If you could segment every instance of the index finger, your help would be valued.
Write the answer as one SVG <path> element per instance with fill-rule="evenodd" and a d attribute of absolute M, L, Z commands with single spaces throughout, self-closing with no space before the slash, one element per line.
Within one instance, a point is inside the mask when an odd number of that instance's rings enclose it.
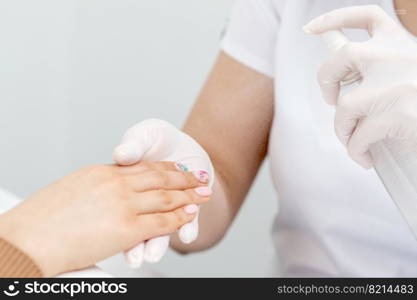
<path fill-rule="evenodd" d="M 135 174 L 151 170 L 162 171 L 188 171 L 188 169 L 185 165 L 178 163 L 170 161 L 141 161 L 133 165 L 125 166 L 117 166 L 120 171 L 124 174 Z"/>
<path fill-rule="evenodd" d="M 339 30 L 345 28 L 352 28 L 368 30 L 369 34 L 372 36 L 379 31 L 400 29 L 397 25 L 379 5 L 365 5 L 363 6 L 354 6 L 337 9 L 324 14 L 314 19 L 304 26 L 302 30 L 312 34 L 319 34 L 331 30 Z"/>

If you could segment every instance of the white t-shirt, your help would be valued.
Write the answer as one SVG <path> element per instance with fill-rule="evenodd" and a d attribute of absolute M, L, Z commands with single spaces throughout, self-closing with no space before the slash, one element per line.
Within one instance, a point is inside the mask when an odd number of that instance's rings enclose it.
<path fill-rule="evenodd" d="M 237 0 L 222 45 L 225 52 L 244 64 L 275 79 L 275 115 L 270 136 L 269 153 L 272 175 L 279 199 L 279 212 L 273 227 L 273 240 L 279 256 L 277 267 L 283 276 L 417 276 L 417 242 L 374 171 L 363 170 L 349 158 L 344 148 L 336 138 L 333 127 L 334 109 L 323 102 L 316 79 L 316 71 L 326 55 L 326 49 L 318 37 L 305 34 L 300 28 L 314 17 L 336 8 L 354 5 L 379 4 L 395 19 L 393 0 L 340 0 L 336 1 L 318 0 Z M 366 32 L 351 30 L 346 33 L 352 40 L 364 40 L 367 36 Z"/>

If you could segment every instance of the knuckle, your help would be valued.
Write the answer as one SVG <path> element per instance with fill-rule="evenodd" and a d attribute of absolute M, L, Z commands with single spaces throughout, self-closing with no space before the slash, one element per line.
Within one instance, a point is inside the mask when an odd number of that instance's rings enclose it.
<path fill-rule="evenodd" d="M 166 172 L 157 170 L 148 170 L 150 171 L 146 171 L 146 176 L 151 184 L 156 188 L 160 188 L 168 186 L 170 182 L 170 180 L 169 176 Z"/>
<path fill-rule="evenodd" d="M 170 222 L 167 216 L 162 214 L 158 214 L 160 215 L 156 215 L 155 218 L 156 226 L 161 229 L 164 229 L 168 227 Z"/>
<path fill-rule="evenodd" d="M 199 183 L 198 182 L 197 178 L 191 173 L 189 172 L 186 172 L 182 173 L 184 179 L 184 183 L 188 186 L 194 186 Z"/>
<path fill-rule="evenodd" d="M 114 167 L 106 165 L 96 165 L 88 167 L 88 173 L 91 178 L 95 178 L 100 180 L 109 179 L 115 179 L 119 177 L 119 175 Z"/>
<path fill-rule="evenodd" d="M 160 190 L 156 193 L 158 193 L 157 197 L 159 198 L 161 202 L 164 206 L 169 207 L 173 205 L 173 199 L 170 195 L 166 190 Z"/>
<path fill-rule="evenodd" d="M 170 184 L 170 180 L 169 176 L 166 172 L 160 171 L 154 171 L 156 176 L 158 185 L 164 187 L 169 185 Z"/>
<path fill-rule="evenodd" d="M 181 210 L 177 210 L 175 213 L 176 223 L 180 225 L 185 223 L 187 220 L 185 215 Z"/>
<path fill-rule="evenodd" d="M 190 191 L 186 191 L 185 193 L 184 191 L 185 202 L 187 203 L 191 203 L 195 202 L 196 198 L 195 192 Z"/>
<path fill-rule="evenodd" d="M 128 184 L 126 180 L 126 179 L 121 176 L 117 176 L 119 177 L 113 177 L 102 182 L 101 187 L 102 185 L 102 192 L 116 196 L 119 199 L 123 199 L 128 198 L 127 193 L 128 195 Z"/>

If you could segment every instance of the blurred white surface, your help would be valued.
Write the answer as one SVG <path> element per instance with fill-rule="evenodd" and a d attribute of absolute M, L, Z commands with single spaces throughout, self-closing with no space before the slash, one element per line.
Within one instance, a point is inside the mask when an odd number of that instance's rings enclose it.
<path fill-rule="evenodd" d="M 0 184 L 23 197 L 67 173 L 85 165 L 111 162 L 111 152 L 125 130 L 138 121 L 152 117 L 160 118 L 181 126 L 209 70 L 217 52 L 221 33 L 226 23 L 232 0 L 179 0 L 173 1 L 155 0 L 151 1 L 127 0 L 16 0 L 0 2 L 0 35 L 2 42 L 0 49 L 0 133 L 2 140 L 0 151 Z M 263 276 L 273 252 L 269 236 L 269 228 L 276 209 L 276 200 L 267 172 L 263 171 L 258 178 L 258 183 L 224 242 L 214 249 L 204 253 L 182 257 L 171 252 L 161 263 L 152 267 L 169 276 Z M 120 267 L 119 274 L 129 274 L 137 272 Z"/>

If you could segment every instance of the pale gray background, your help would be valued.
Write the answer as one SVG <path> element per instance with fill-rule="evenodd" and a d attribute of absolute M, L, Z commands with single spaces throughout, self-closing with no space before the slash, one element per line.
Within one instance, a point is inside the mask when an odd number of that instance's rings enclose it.
<path fill-rule="evenodd" d="M 141 120 L 151 117 L 163 118 L 180 127 L 204 81 L 217 52 L 220 35 L 226 23 L 233 0 L 131 0 L 58 0 L 0 0 L 0 146 L 0 183 L 8 189 L 24 197 L 46 184 L 75 169 L 92 163 L 109 163 L 112 150 L 128 127 Z M 221 245 L 205 253 L 181 257 L 171 252 L 155 269 L 169 276 L 264 276 L 270 264 L 273 251 L 269 236 L 270 226 L 278 205 L 265 167 L 234 225 Z"/>

